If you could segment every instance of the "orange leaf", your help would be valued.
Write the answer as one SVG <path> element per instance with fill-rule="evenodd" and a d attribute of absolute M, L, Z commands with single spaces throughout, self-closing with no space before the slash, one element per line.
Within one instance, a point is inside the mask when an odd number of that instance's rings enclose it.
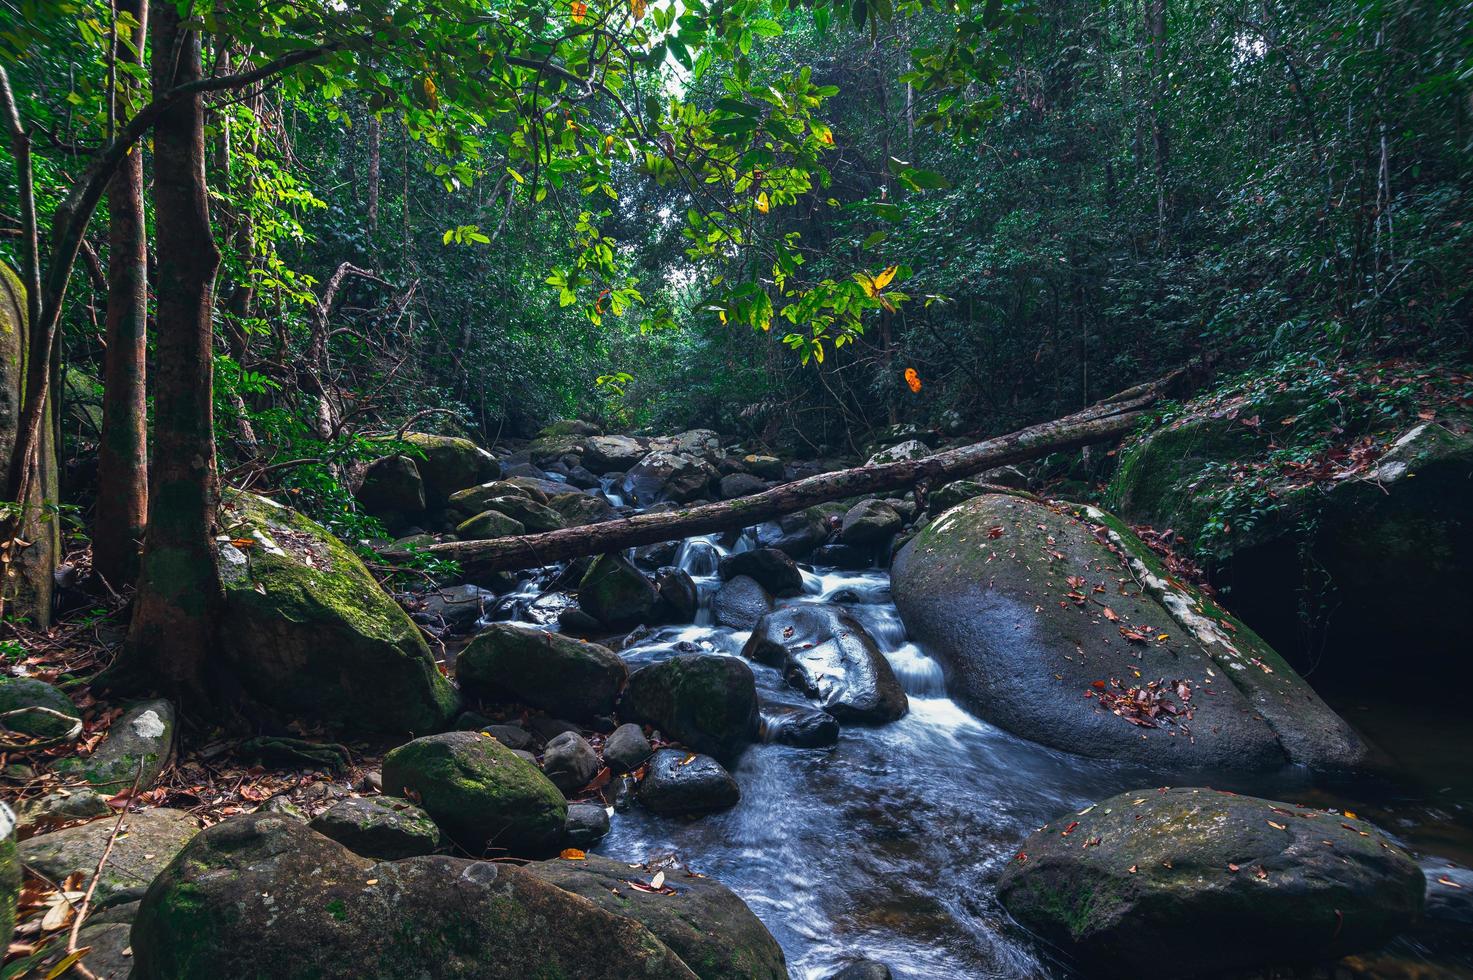
<path fill-rule="evenodd" d="M 919 393 L 922 388 L 922 383 L 918 372 L 913 368 L 907 368 L 904 372 L 904 379 L 909 389 L 914 393 Z"/>
<path fill-rule="evenodd" d="M 571 10 L 572 20 L 576 23 L 582 23 L 585 18 L 587 10 L 587 4 L 579 0 L 575 0 L 571 5 Z"/>
<path fill-rule="evenodd" d="M 586 860 L 586 855 L 584 851 L 576 848 L 566 848 L 560 852 L 560 858 L 567 860 Z"/>

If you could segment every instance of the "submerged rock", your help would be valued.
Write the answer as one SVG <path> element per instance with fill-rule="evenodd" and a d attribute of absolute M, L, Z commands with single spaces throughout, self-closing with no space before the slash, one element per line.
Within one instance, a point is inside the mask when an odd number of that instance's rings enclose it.
<path fill-rule="evenodd" d="M 908 711 L 908 700 L 886 659 L 864 627 L 840 606 L 825 603 L 798 605 L 782 608 L 761 618 L 741 653 L 750 659 L 781 669 L 790 683 L 818 701 L 820 707 L 841 721 L 881 723 L 897 720 Z"/>
<path fill-rule="evenodd" d="M 806 748 L 826 747 L 837 744 L 840 732 L 839 722 L 828 712 L 813 708 L 781 704 L 764 704 L 762 708 L 763 733 L 767 741 Z"/>
<path fill-rule="evenodd" d="M 226 522 L 233 530 L 219 545 L 219 561 L 226 590 L 226 604 L 221 631 L 221 657 L 249 703 L 248 710 L 278 724 L 301 720 L 336 731 L 401 734 L 443 730 L 454 716 L 458 697 L 439 671 L 420 630 L 380 586 L 355 554 L 324 528 L 289 509 L 252 494 L 238 493 L 228 496 Z M 249 539 L 251 546 L 240 548 L 231 541 Z"/>
<path fill-rule="evenodd" d="M 440 830 L 429 815 L 421 809 L 402 799 L 381 796 L 368 798 L 351 798 L 338 802 L 310 822 L 311 828 L 363 856 L 383 860 L 394 860 L 433 853 L 440 845 Z"/>
<path fill-rule="evenodd" d="M 511 864 L 431 856 L 376 863 L 288 818 L 253 814 L 228 820 L 200 834 L 157 880 L 140 907 L 132 932 L 136 980 L 180 980 L 187 977 L 270 977 L 281 980 L 372 977 L 381 980 L 525 980 L 536 977 L 576 977 L 582 980 L 695 980 L 697 975 L 664 943 L 634 918 L 608 911 Z"/>
<path fill-rule="evenodd" d="M 651 758 L 644 778 L 639 782 L 638 801 L 653 812 L 675 814 L 697 814 L 724 810 L 740 801 L 740 789 L 725 768 L 710 756 L 690 753 L 677 749 L 661 749 Z"/>
<path fill-rule="evenodd" d="M 513 700 L 580 719 L 610 713 L 628 674 L 623 660 L 604 646 L 520 624 L 495 623 L 482 630 L 460 654 L 456 663 L 456 678 L 467 693 L 492 700 Z"/>
<path fill-rule="evenodd" d="M 629 880 L 649 882 L 657 871 L 653 869 L 631 869 L 627 863 L 589 854 L 582 860 L 560 859 L 529 864 L 526 871 L 608 910 L 637 920 L 674 951 L 697 973 L 701 980 L 786 980 L 788 975 L 782 950 L 763 924 L 737 895 L 712 878 L 690 874 L 680 866 L 662 867 L 665 887 L 674 894 L 645 892 L 629 887 Z"/>
<path fill-rule="evenodd" d="M 1043 744 L 1086 755 L 1133 760 L 1179 771 L 1200 768 L 1271 770 L 1290 762 L 1320 767 L 1354 767 L 1368 754 L 1359 738 L 1268 645 L 1206 598 L 1167 578 L 1139 540 L 1114 517 L 1094 510 L 1080 518 L 1016 496 L 988 495 L 973 498 L 938 517 L 902 549 L 893 565 L 892 592 L 908 632 L 947 665 L 950 692 L 986 720 Z"/>
<path fill-rule="evenodd" d="M 561 839 L 566 818 L 566 802 L 562 794 L 535 765 L 520 758 L 491 736 L 472 732 L 453 732 L 420 738 L 394 749 L 384 757 L 382 780 L 385 794 L 408 797 L 418 802 L 437 824 L 470 854 L 481 854 L 490 848 L 504 849 L 517 856 L 539 855 L 555 849 Z"/>
<path fill-rule="evenodd" d="M 1096 972 L 1138 976 L 1142 950 L 1180 976 L 1318 963 L 1383 944 L 1418 918 L 1424 902 L 1424 878 L 1416 863 L 1367 823 L 1337 814 L 1207 789 L 1179 788 L 1128 792 L 1059 818 L 1027 838 L 999 882 L 999 898 L 1014 917 L 1049 942 L 1071 947 Z"/>
<path fill-rule="evenodd" d="M 703 654 L 681 654 L 632 672 L 622 702 L 622 712 L 636 720 L 647 722 L 698 752 L 706 752 L 728 761 L 734 760 L 755 737 L 758 729 L 757 696 L 752 670 L 742 661 L 733 657 Z"/>

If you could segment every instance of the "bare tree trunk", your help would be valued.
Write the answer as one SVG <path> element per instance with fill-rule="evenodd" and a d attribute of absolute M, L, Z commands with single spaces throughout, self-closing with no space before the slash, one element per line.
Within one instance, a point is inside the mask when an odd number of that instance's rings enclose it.
<path fill-rule="evenodd" d="M 212 289 L 221 258 L 211 230 L 204 166 L 203 110 L 200 97 L 194 94 L 161 113 L 154 130 L 156 236 L 158 260 L 154 452 L 150 489 L 150 511 L 136 605 L 129 638 L 128 666 L 145 674 L 151 687 L 197 705 L 213 701 L 209 672 L 223 590 L 216 562 L 213 526 L 218 497 L 212 407 Z M 155 0 L 153 8 L 153 86 L 156 94 L 201 77 L 200 36 L 183 24 L 173 0 Z"/>
<path fill-rule="evenodd" d="M 93 566 L 114 589 L 133 581 L 137 574 L 139 545 L 147 515 L 147 442 L 145 374 L 147 305 L 147 243 L 143 195 L 142 147 L 133 147 L 112 178 L 108 186 L 109 249 L 104 392 L 98 462 L 99 489 L 93 534 Z M 130 14 L 138 20 L 135 64 L 142 65 L 148 18 L 146 0 L 117 0 L 117 12 Z M 121 106 L 135 101 L 127 96 L 138 87 L 124 71 L 113 94 L 116 117 L 122 117 Z"/>
<path fill-rule="evenodd" d="M 1083 411 L 982 442 L 924 458 L 821 474 L 739 499 L 531 535 L 435 544 L 428 550 L 437 557 L 455 560 L 470 568 L 485 571 L 534 567 L 569 558 L 700 534 L 746 527 L 819 503 L 917 485 L 925 488 L 995 467 L 1123 436 L 1134 427 L 1144 409 L 1158 399 L 1181 374 L 1180 370 L 1158 381 L 1132 388 Z"/>
<path fill-rule="evenodd" d="M 1169 74 L 1166 63 L 1165 48 L 1166 26 L 1166 0 L 1147 0 L 1146 7 L 1147 28 L 1149 33 L 1154 80 L 1154 91 L 1150 111 L 1150 122 L 1154 152 L 1159 238 L 1164 240 L 1169 207 L 1168 181 L 1169 139 L 1165 122 L 1162 117 L 1163 107 L 1169 93 Z"/>
<path fill-rule="evenodd" d="M 380 119 L 376 113 L 370 113 L 368 124 L 368 159 L 367 218 L 370 232 L 377 231 L 380 197 L 381 131 Z"/>

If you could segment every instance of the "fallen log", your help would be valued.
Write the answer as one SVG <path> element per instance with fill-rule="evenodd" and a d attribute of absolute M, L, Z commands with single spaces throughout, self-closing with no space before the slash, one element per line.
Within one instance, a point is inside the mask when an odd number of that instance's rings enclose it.
<path fill-rule="evenodd" d="M 427 550 L 437 558 L 457 560 L 465 568 L 480 571 L 509 570 L 536 567 L 579 556 L 609 552 L 640 545 L 751 526 L 819 503 L 916 485 L 933 486 L 997 467 L 1043 456 L 1053 452 L 1115 439 L 1129 432 L 1144 412 L 1181 374 L 1177 371 L 1159 380 L 1132 388 L 1069 416 L 1028 427 L 1006 435 L 918 459 L 824 473 L 733 500 L 635 516 L 537 534 L 435 544 Z"/>

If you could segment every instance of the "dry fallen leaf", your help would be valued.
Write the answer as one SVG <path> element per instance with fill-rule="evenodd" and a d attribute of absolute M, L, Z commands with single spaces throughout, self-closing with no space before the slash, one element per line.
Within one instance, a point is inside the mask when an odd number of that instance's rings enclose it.
<path fill-rule="evenodd" d="M 567 860 L 586 860 L 586 855 L 584 851 L 576 848 L 565 848 L 560 853 L 560 858 Z"/>

